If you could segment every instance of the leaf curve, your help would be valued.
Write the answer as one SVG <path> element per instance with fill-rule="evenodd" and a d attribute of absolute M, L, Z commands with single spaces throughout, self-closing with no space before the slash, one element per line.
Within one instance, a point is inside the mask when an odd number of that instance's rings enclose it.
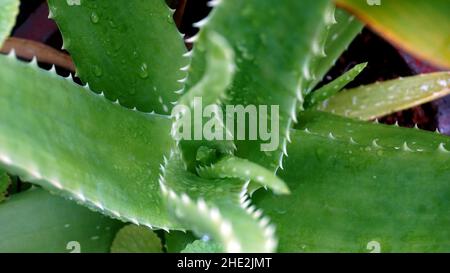
<path fill-rule="evenodd" d="M 151 227 L 164 228 L 178 228 L 168 218 L 166 210 L 162 203 L 158 185 L 159 165 L 165 153 L 169 151 L 173 141 L 170 136 L 171 122 L 169 117 L 143 113 L 122 107 L 74 83 L 71 78 L 63 79 L 54 73 L 40 69 L 33 65 L 20 62 L 13 57 L 0 56 L 0 164 L 8 172 L 22 176 L 25 181 L 33 182 L 59 194 L 71 197 L 87 206 L 116 218 Z"/>

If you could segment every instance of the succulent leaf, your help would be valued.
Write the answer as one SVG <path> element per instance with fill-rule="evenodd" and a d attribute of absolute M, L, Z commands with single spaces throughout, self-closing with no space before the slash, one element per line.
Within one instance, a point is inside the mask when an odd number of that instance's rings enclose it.
<path fill-rule="evenodd" d="M 0 252 L 59 252 L 63 253 L 76 252 L 108 252 L 115 234 L 124 224 L 119 221 L 114 220 L 57 196 L 52 195 L 41 189 L 34 188 L 27 191 L 13 195 L 4 203 L 0 204 Z"/>
<path fill-rule="evenodd" d="M 12 29 L 15 23 L 15 21 L 16 17 L 19 12 L 19 7 L 20 1 L 18 0 L 2 0 L 1 4 L 2 8 L 0 12 L 0 47 L 8 36 L 9 36 Z"/>
<path fill-rule="evenodd" d="M 425 103 L 442 97 L 450 94 L 450 72 L 437 72 L 382 82 L 359 87 L 343 91 L 325 101 L 318 105 L 317 109 L 333 113 L 344 116 L 366 120 L 374 119 L 378 117 Z"/>
<path fill-rule="evenodd" d="M 114 101 L 119 100 L 120 104 L 130 108 L 136 107 L 140 111 L 169 114 L 173 102 L 177 101 L 180 95 L 175 92 L 184 88 L 184 80 L 187 74 L 183 69 L 189 62 L 189 58 L 183 57 L 187 50 L 172 18 L 173 12 L 169 9 L 164 0 L 136 1 L 114 1 L 102 0 L 98 1 L 88 0 L 74 2 L 55 0 L 49 0 L 50 16 L 55 19 L 62 33 L 64 40 L 64 46 L 71 54 L 77 68 L 77 75 L 95 91 L 104 92 L 107 98 Z"/>
<path fill-rule="evenodd" d="M 315 77 L 309 85 L 309 88 L 305 90 L 305 95 L 309 93 L 325 76 L 329 69 L 334 65 L 337 60 L 348 47 L 358 33 L 360 33 L 363 27 L 362 23 L 352 15 L 341 9 L 337 8 L 334 14 L 335 24 L 332 24 L 328 31 L 325 43 L 324 50 L 325 55 L 318 59 L 314 68 L 313 67 Z M 331 22 L 333 17 L 332 18 L 330 13 Z"/>
<path fill-rule="evenodd" d="M 232 82 L 235 70 L 234 57 L 234 52 L 224 37 L 212 31 L 202 34 L 204 41 L 201 45 L 206 55 L 206 69 L 201 79 L 185 93 L 180 99 L 177 106 L 173 109 L 172 113 L 174 120 L 172 136 L 179 131 L 184 115 L 192 120 L 196 121 L 196 110 L 204 108 L 215 105 L 214 113 L 211 113 L 212 118 L 216 119 L 217 125 L 221 128 L 215 128 L 216 131 L 220 130 L 224 133 L 223 136 L 228 132 L 218 112 L 221 111 L 220 105 L 226 94 L 226 91 Z M 183 158 L 186 164 L 191 168 L 195 168 L 196 164 L 196 156 L 199 148 L 208 146 L 217 149 L 220 153 L 227 154 L 233 153 L 235 149 L 234 143 L 230 140 L 196 140 L 192 135 L 190 140 L 180 140 L 180 147 L 183 153 Z M 186 108 L 177 108 L 180 106 L 187 106 L 191 109 L 190 113 L 182 113 Z M 195 134 L 194 126 L 197 125 L 194 121 L 192 124 L 191 134 Z M 202 120 L 206 123 L 207 119 L 203 117 L 203 113 L 200 113 Z"/>
<path fill-rule="evenodd" d="M 20 62 L 13 58 L 0 55 L 0 162 L 3 168 L 12 174 L 19 175 L 26 181 L 33 182 L 59 194 L 70 197 L 94 209 L 119 219 L 152 227 L 167 228 L 173 227 L 163 206 L 158 186 L 159 166 L 165 153 L 169 151 L 173 141 L 170 136 L 171 122 L 169 117 L 142 113 L 124 108 L 72 82 L 70 78 L 64 79 L 53 73 L 38 68 L 34 65 Z"/>
<path fill-rule="evenodd" d="M 450 233 L 448 226 L 450 222 L 450 187 L 449 183 L 450 141 L 448 137 L 425 131 L 355 121 L 326 113 L 314 112 L 306 112 L 300 116 L 301 127 L 293 133 L 292 154 L 286 161 L 286 168 L 280 174 L 290 188 L 293 194 L 281 198 L 264 191 L 259 191 L 254 194 L 255 204 L 263 209 L 277 224 L 278 235 L 280 240 L 279 251 L 284 252 L 369 252 L 371 247 L 376 243 L 382 252 L 446 252 L 450 247 L 448 240 Z"/>
<path fill-rule="evenodd" d="M 359 0 L 336 0 L 335 2 L 340 6 L 355 14 L 359 18 L 370 26 L 374 30 L 394 44 L 406 50 L 439 66 L 450 68 L 450 49 L 449 45 L 450 39 L 448 28 L 450 24 L 450 2 L 446 0 L 435 0 L 431 3 L 427 0 L 417 0 L 413 1 L 405 0 L 395 0 L 369 1 L 379 3 L 379 5 L 369 5 L 368 2 Z"/>
<path fill-rule="evenodd" d="M 237 149 L 236 153 L 239 157 L 248 159 L 265 167 L 275 170 L 282 164 L 283 152 L 286 148 L 289 131 L 293 122 L 296 118 L 297 107 L 303 103 L 303 91 L 313 77 L 310 65 L 312 60 L 320 57 L 327 28 L 332 23 L 329 19 L 330 12 L 334 12 L 333 6 L 328 0 L 287 1 L 280 5 L 276 0 L 251 0 L 247 1 L 233 0 L 209 2 L 215 7 L 209 16 L 195 25 L 201 28 L 199 35 L 190 41 L 196 42 L 192 54 L 193 58 L 189 75 L 188 86 L 193 86 L 200 80 L 205 69 L 205 54 L 202 49 L 203 35 L 209 31 L 213 31 L 225 37 L 234 50 L 237 69 L 232 85 L 227 92 L 229 98 L 228 102 L 232 105 L 278 105 L 280 113 L 279 145 L 275 151 L 269 151 L 261 152 L 260 147 L 261 141 L 236 141 Z M 297 16 L 289 16 L 294 10 Z"/>
<path fill-rule="evenodd" d="M 349 83 L 355 79 L 362 71 L 367 65 L 367 63 L 363 63 L 355 66 L 351 69 L 336 79 L 317 90 L 305 97 L 305 108 L 311 108 L 315 106 L 319 103 L 331 97 L 336 94 Z"/>

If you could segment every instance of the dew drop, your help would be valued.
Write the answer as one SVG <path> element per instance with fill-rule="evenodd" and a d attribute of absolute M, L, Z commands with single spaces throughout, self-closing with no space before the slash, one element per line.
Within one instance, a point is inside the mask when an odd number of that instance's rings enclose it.
<path fill-rule="evenodd" d="M 148 67 L 146 63 L 142 63 L 139 70 L 139 76 L 144 79 L 147 78 L 148 78 Z"/>
<path fill-rule="evenodd" d="M 174 24 L 174 21 L 172 15 L 169 14 L 166 18 L 166 21 L 170 24 Z"/>
<path fill-rule="evenodd" d="M 102 69 L 98 66 L 96 66 L 98 65 L 94 66 L 94 70 L 93 68 L 95 76 L 100 77 L 102 76 Z"/>
<path fill-rule="evenodd" d="M 92 12 L 91 16 L 90 18 L 91 22 L 95 24 L 99 22 L 99 17 L 97 13 L 96 12 Z"/>
<path fill-rule="evenodd" d="M 111 20 L 110 19 L 109 24 L 111 28 L 116 28 L 117 26 L 113 20 Z"/>

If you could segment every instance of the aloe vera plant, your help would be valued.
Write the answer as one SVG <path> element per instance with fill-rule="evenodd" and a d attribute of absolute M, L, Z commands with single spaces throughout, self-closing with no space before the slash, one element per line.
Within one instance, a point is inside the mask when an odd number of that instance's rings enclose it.
<path fill-rule="evenodd" d="M 55 20 L 62 34 L 65 49 L 70 53 L 83 86 L 74 82 L 72 75 L 63 79 L 53 67 L 49 71 L 38 67 L 35 58 L 29 63 L 18 61 L 14 51 L 0 57 L 0 251 L 81 252 L 368 252 L 372 249 L 392 252 L 450 251 L 450 138 L 426 131 L 382 125 L 370 120 L 450 94 L 450 73 L 448 71 L 393 80 L 344 90 L 368 64 L 359 65 L 319 89 L 318 84 L 365 24 L 347 11 L 354 12 L 360 19 L 370 18 L 369 26 L 375 26 L 383 34 L 389 28 L 388 37 L 411 37 L 407 30 L 392 19 L 380 25 L 357 1 L 287 0 L 214 0 L 208 3 L 213 11 L 195 25 L 200 32 L 186 41 L 194 45 L 189 51 L 173 20 L 173 12 L 164 1 L 49 0 L 49 18 Z M 273 136 L 278 140 L 275 149 L 262 150 L 268 139 L 234 138 L 238 126 L 221 123 L 218 113 L 229 105 L 254 106 L 259 119 L 272 129 Z M 232 136 L 231 139 L 181 139 L 176 134 L 183 120 L 191 118 L 200 107 L 214 105 L 210 121 L 216 131 Z M 448 50 L 439 43 L 424 44 L 413 38 L 404 40 L 405 47 L 445 67 L 449 65 Z M 19 1 L 8 0 L 0 12 L 0 41 L 4 41 L 13 25 Z M 428 19 L 448 22 L 449 3 L 444 0 L 434 7 L 425 3 L 407 8 L 417 12 L 424 4 L 432 16 Z M 10 180 L 7 173 L 33 184 L 32 189 L 18 194 L 7 193 Z M 279 113 L 271 116 L 255 106 L 279 106 Z M 390 18 L 395 1 L 390 2 L 384 14 L 380 6 L 376 12 Z M 191 129 L 206 120 L 204 115 L 183 129 Z M 46 244 L 52 230 L 52 244 Z M 250 129 L 245 129 L 244 136 L 250 135 Z M 275 120 L 280 130 L 274 131 Z M 32 219 L 34 228 L 28 226 Z"/>

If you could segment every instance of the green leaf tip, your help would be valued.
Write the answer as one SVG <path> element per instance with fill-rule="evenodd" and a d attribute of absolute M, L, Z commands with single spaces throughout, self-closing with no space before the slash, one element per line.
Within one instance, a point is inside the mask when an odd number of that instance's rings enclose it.
<path fill-rule="evenodd" d="M 362 63 L 357 65 L 356 65 L 351 69 L 336 79 L 310 94 L 305 97 L 305 108 L 308 109 L 312 108 L 316 106 L 320 103 L 336 94 L 349 83 L 355 79 L 365 68 L 367 65 L 367 63 Z"/>
<path fill-rule="evenodd" d="M 239 158 L 232 156 L 225 156 L 224 158 L 209 166 L 204 167 L 200 166 L 197 171 L 201 177 L 210 178 L 234 178 L 246 181 L 252 181 L 262 185 L 271 189 L 278 194 L 288 194 L 290 193 L 289 189 L 283 181 L 272 172 L 248 160 Z"/>
<path fill-rule="evenodd" d="M 374 119 L 388 114 L 422 104 L 442 97 L 450 94 L 450 72 L 436 72 L 403 78 L 367 85 L 345 90 L 319 104 L 316 109 L 333 113 L 344 116 L 366 120 Z"/>
<path fill-rule="evenodd" d="M 71 201 L 51 194 L 41 189 L 35 187 L 27 191 L 12 195 L 8 200 L 0 205 L 0 252 L 27 253 L 31 252 L 44 253 L 77 253 L 108 252 L 116 232 L 123 226 L 121 222 L 92 211 Z"/>

